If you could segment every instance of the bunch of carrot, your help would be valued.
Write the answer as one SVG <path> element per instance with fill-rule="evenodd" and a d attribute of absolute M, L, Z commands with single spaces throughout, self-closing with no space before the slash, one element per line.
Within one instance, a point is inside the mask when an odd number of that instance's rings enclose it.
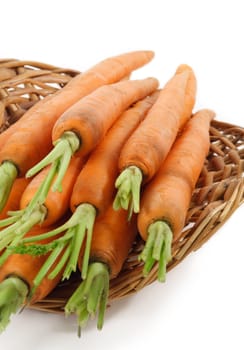
<path fill-rule="evenodd" d="M 167 264 L 170 260 L 172 241 L 178 238 L 183 228 L 192 193 L 196 184 L 209 148 L 209 125 L 215 113 L 206 109 L 193 113 L 196 97 L 196 78 L 191 67 L 185 64 L 180 65 L 166 84 L 159 90 L 159 81 L 153 77 L 140 80 L 127 79 L 131 72 L 149 62 L 155 55 L 150 51 L 137 51 L 106 59 L 73 79 L 59 92 L 37 103 L 15 124 L 0 135 L 0 270 L 0 331 L 5 328 L 10 318 L 23 304 L 32 303 L 45 297 L 62 279 L 69 278 L 72 272 L 79 268 L 81 272 L 81 284 L 68 301 L 65 310 L 67 314 L 75 312 L 78 317 L 79 329 L 85 325 L 91 315 L 98 313 L 98 329 L 102 328 L 107 303 L 110 280 L 119 274 L 138 233 L 146 242 L 140 258 L 144 266 L 144 276 L 149 273 L 154 265 L 158 262 L 158 279 L 164 282 Z"/>

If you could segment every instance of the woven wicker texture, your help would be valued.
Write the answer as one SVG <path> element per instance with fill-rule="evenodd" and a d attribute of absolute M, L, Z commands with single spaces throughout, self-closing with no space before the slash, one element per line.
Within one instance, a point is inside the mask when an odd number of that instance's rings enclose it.
<path fill-rule="evenodd" d="M 232 214 L 244 201 L 244 128 L 219 121 L 221 117 L 217 116 L 216 120 L 212 121 L 210 130 L 211 144 L 210 150 L 205 162 L 201 175 L 194 191 L 185 226 L 180 237 L 174 244 L 172 248 L 173 258 L 166 269 L 171 270 L 190 253 L 200 248 L 226 221 Z M 20 118 L 25 112 L 29 108 L 39 100 L 63 87 L 79 71 L 59 68 L 42 63 L 9 59 L 0 60 L 0 132 Z M 127 296 L 136 292 L 157 279 L 157 264 L 145 279 L 142 275 L 142 265 L 137 258 L 143 247 L 143 241 L 138 237 L 119 276 L 110 282 L 110 301 Z M 78 272 L 71 276 L 70 280 L 60 284 L 46 299 L 31 306 L 33 308 L 49 312 L 63 312 L 63 308 L 68 298 L 80 282 L 80 276 Z"/>

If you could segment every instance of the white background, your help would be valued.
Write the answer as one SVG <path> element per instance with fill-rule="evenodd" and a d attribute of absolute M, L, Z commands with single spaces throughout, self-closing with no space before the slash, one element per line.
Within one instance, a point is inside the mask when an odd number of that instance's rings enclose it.
<path fill-rule="evenodd" d="M 206 0 L 204 1 L 184 0 L 157 1 L 153 0 L 127 1 L 90 0 L 84 1 L 55 1 L 45 0 L 39 1 L 1 1 L 0 42 L 0 58 L 14 58 L 40 61 L 60 66 L 84 70 L 104 58 L 131 50 L 148 49 L 155 51 L 155 58 L 149 65 L 137 71 L 132 77 L 156 76 L 164 84 L 180 63 L 188 63 L 195 71 L 198 81 L 198 94 L 196 108 L 205 107 L 215 109 L 218 119 L 243 126 L 244 106 L 244 37 L 243 2 L 235 0 L 229 1 Z M 244 213 L 242 206 L 215 236 L 198 251 L 191 255 L 168 275 L 165 284 L 156 283 L 144 289 L 134 296 L 117 302 L 107 311 L 105 324 L 101 333 L 96 330 L 95 322 L 90 322 L 81 339 L 77 339 L 75 318 L 70 318 L 26 310 L 22 314 L 14 316 L 10 325 L 0 337 L 1 349 L 7 350 L 86 349 L 112 350 L 128 349 L 179 349 L 184 350 L 201 349 L 244 349 L 243 326 L 244 315 L 243 258 L 243 250 L 244 238 L 241 217 Z"/>

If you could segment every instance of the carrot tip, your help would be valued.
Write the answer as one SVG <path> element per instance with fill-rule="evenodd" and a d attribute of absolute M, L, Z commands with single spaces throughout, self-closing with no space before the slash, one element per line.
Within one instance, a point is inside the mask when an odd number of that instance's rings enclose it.
<path fill-rule="evenodd" d="M 21 279 L 17 277 L 9 277 L 0 283 L 0 333 L 5 330 L 6 327 L 9 323 L 11 314 L 15 314 L 19 310 L 23 304 L 28 294 L 28 287 L 25 282 Z"/>

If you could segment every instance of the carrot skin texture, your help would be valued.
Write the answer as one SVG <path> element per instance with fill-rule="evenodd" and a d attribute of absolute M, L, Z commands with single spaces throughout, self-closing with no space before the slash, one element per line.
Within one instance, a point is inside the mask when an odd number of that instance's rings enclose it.
<path fill-rule="evenodd" d="M 129 74 L 134 70 L 149 62 L 155 54 L 151 51 L 139 51 L 137 52 L 131 52 L 114 57 L 109 58 L 99 63 L 85 72 L 78 75 L 69 82 L 64 88 L 53 95 L 42 100 L 25 113 L 23 117 L 14 125 L 16 132 L 10 135 L 7 141 L 0 149 L 0 163 L 7 160 L 13 162 L 17 168 L 19 176 L 24 176 L 27 170 L 42 159 L 52 148 L 52 141 L 51 139 L 52 129 L 56 121 L 64 111 L 80 99 L 102 85 L 113 83 L 123 78 Z"/>
<path fill-rule="evenodd" d="M 135 80 L 123 81 L 114 84 L 102 86 L 91 94 L 85 97 L 76 103 L 63 114 L 54 125 L 52 136 L 54 142 L 58 140 L 67 131 L 72 131 L 80 138 L 80 147 L 76 152 L 77 155 L 85 155 L 95 148 L 118 117 L 133 103 L 149 95 L 158 88 L 158 80 L 154 78 L 148 78 L 141 80 Z"/>
<path fill-rule="evenodd" d="M 78 157 L 73 157 L 71 160 L 68 171 L 66 173 L 62 182 L 62 186 L 63 188 L 62 192 L 54 192 L 50 189 L 46 198 L 44 205 L 47 210 L 47 213 L 44 221 L 41 223 L 44 228 L 54 223 L 62 217 L 66 213 L 69 208 L 69 204 L 70 198 L 74 184 L 79 173 L 85 161 L 85 160 Z M 20 205 L 20 209 L 25 209 L 28 205 L 37 191 L 40 185 L 46 176 L 49 171 L 50 167 L 47 167 L 34 177 L 25 190 L 21 198 Z M 55 177 L 53 181 L 55 181 Z"/>
<path fill-rule="evenodd" d="M 114 182 L 118 173 L 118 169 L 117 164 L 120 151 L 127 139 L 145 117 L 147 112 L 152 106 L 158 96 L 158 92 L 155 93 L 138 102 L 122 114 L 107 133 L 106 136 L 93 151 L 90 155 L 88 160 L 78 176 L 74 186 L 71 198 L 71 210 L 74 212 L 77 206 L 78 206 L 82 203 L 90 203 L 97 209 L 97 215 L 102 214 L 111 202 L 114 194 Z"/>
<path fill-rule="evenodd" d="M 105 263 L 109 269 L 111 279 L 117 276 L 120 271 L 136 237 L 137 233 L 136 215 L 134 215 L 129 222 L 128 220 L 126 211 L 122 210 L 114 211 L 111 205 L 110 205 L 106 212 L 95 222 L 91 247 L 90 262 L 95 262 L 93 261 Z M 79 262 L 79 268 L 82 269 L 82 255 L 83 251 L 81 251 Z"/>
<path fill-rule="evenodd" d="M 180 65 L 175 74 L 166 84 L 162 90 L 156 102 L 150 111 L 147 117 L 128 140 L 124 146 L 119 159 L 119 169 L 121 171 L 130 166 L 135 165 L 142 171 L 144 184 L 150 180 L 154 175 L 167 155 L 179 131 L 190 117 L 195 102 L 196 90 L 196 81 L 195 76 L 191 68 L 185 65 Z"/>
<path fill-rule="evenodd" d="M 30 180 L 23 177 L 24 178 L 17 178 L 14 183 L 12 188 L 8 199 L 3 209 L 0 214 L 0 220 L 5 219 L 7 216 L 8 211 L 14 211 L 19 209 L 20 207 L 20 201 L 23 193 L 26 188 L 30 182 Z"/>
<path fill-rule="evenodd" d="M 177 139 L 168 156 L 151 182 L 146 186 L 142 196 L 141 205 L 141 210 L 138 216 L 138 230 L 143 239 L 147 239 L 149 225 L 158 220 L 165 221 L 169 225 L 173 232 L 173 241 L 179 237 L 184 226 L 187 212 L 190 202 L 193 190 L 200 174 L 204 161 L 209 149 L 210 144 L 209 135 L 209 125 L 215 113 L 210 110 L 199 110 L 187 124 L 181 135 Z"/>

